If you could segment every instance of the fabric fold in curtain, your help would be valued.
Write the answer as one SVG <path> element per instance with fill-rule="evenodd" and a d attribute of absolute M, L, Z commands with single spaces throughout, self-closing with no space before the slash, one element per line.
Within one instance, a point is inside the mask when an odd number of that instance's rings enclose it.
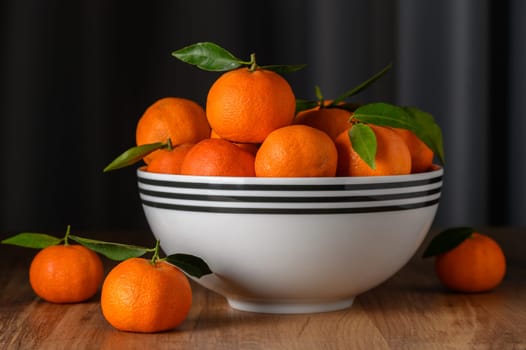
<path fill-rule="evenodd" d="M 434 226 L 526 225 L 526 185 L 523 180 L 526 176 L 526 122 L 523 105 L 526 78 L 525 63 L 526 57 L 526 2 L 519 0 L 446 0 L 442 1 L 400 0 L 268 0 L 258 5 L 256 12 L 243 1 L 158 1 L 134 4 L 98 0 L 76 3 L 59 1 L 7 0 L 0 4 L 1 31 L 0 36 L 0 164 L 0 227 L 1 231 L 64 229 L 68 223 L 79 229 L 142 229 L 147 226 L 138 200 L 135 171 L 131 168 L 103 175 L 102 168 L 118 154 L 133 145 L 135 123 L 146 107 L 157 99 L 168 95 L 189 97 L 204 105 L 207 88 L 219 74 L 200 71 L 175 60 L 169 53 L 196 41 L 214 41 L 241 56 L 256 52 L 259 61 L 266 64 L 308 63 L 307 69 L 287 76 L 299 98 L 314 98 L 314 86 L 319 85 L 327 98 L 334 98 L 392 62 L 394 69 L 369 89 L 356 97 L 356 102 L 384 101 L 416 106 L 434 115 L 443 130 L 446 158 L 444 190 Z"/>

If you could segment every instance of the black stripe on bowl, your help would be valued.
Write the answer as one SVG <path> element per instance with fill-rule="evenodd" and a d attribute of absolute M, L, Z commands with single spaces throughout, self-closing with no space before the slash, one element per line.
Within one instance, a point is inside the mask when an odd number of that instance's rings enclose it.
<path fill-rule="evenodd" d="M 339 202 L 360 202 L 379 201 L 414 198 L 423 197 L 435 194 L 440 193 L 441 187 L 422 191 L 372 195 L 358 195 L 336 196 L 308 196 L 303 197 L 277 196 L 246 196 L 224 195 L 196 194 L 169 192 L 162 192 L 140 188 L 138 193 L 152 197 L 172 199 L 200 201 L 225 202 L 271 203 L 273 202 L 280 203 L 316 203 Z"/>
<path fill-rule="evenodd" d="M 311 184 L 238 184 L 213 183 L 205 182 L 201 183 L 197 182 L 173 181 L 149 179 L 138 176 L 138 182 L 141 184 L 163 187 L 192 189 L 235 190 L 243 191 L 252 190 L 277 191 L 341 191 L 371 189 L 369 190 L 421 186 L 437 183 L 442 181 L 442 175 L 430 178 L 408 181 L 381 183 L 342 184 L 327 184 L 323 185 Z"/>
<path fill-rule="evenodd" d="M 151 207 L 174 210 L 183 211 L 200 212 L 246 214 L 306 214 L 310 215 L 315 214 L 337 214 L 360 213 L 373 213 L 416 209 L 435 205 L 439 203 L 439 198 L 427 201 L 415 203 L 386 205 L 384 206 L 351 208 L 245 208 L 237 208 L 205 206 L 194 206 L 165 203 L 154 202 L 142 199 L 142 205 Z"/>

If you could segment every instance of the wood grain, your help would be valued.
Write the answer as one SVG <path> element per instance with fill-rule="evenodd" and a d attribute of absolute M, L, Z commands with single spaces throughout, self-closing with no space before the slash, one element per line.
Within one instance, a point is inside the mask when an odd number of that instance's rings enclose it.
<path fill-rule="evenodd" d="M 0 265 L 0 348 L 5 349 L 190 349 L 405 349 L 526 349 L 526 239 L 526 229 L 492 228 L 487 230 L 503 247 L 508 259 L 508 271 L 502 285 L 490 293 L 464 294 L 450 293 L 441 287 L 433 272 L 432 259 L 421 260 L 421 249 L 407 265 L 393 277 L 378 287 L 359 296 L 352 307 L 342 311 L 303 315 L 275 315 L 248 313 L 230 309 L 224 298 L 193 283 L 194 302 L 187 320 L 174 331 L 156 334 L 138 334 L 121 332 L 113 329 L 103 318 L 97 296 L 88 302 L 70 305 L 58 305 L 45 302 L 34 295 L 28 283 L 28 268 L 34 250 L 0 245 L 1 258 Z M 139 239 L 152 242 L 148 234 L 130 236 L 127 242 L 136 244 Z M 104 238 L 125 242 L 118 233 L 105 233 Z M 107 271 L 113 266 L 113 262 L 105 260 Z"/>

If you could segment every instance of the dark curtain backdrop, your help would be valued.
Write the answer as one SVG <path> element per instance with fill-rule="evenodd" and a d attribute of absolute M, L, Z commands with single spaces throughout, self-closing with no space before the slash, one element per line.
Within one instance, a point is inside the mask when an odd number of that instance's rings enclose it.
<path fill-rule="evenodd" d="M 314 85 L 319 84 L 327 98 L 334 98 L 392 61 L 394 69 L 369 90 L 355 98 L 360 102 L 383 101 L 417 106 L 433 114 L 443 129 L 447 162 L 443 196 L 434 226 L 471 225 L 526 225 L 526 191 L 526 122 L 523 105 L 526 88 L 526 0 L 452 0 L 268 0 L 255 3 L 240 0 L 146 1 L 54 1 L 2 0 L 0 7 L 0 65 L 1 83 L 0 106 L 0 232 L 64 230 L 68 224 L 79 230 L 142 229 L 147 227 L 139 204 L 133 167 L 103 175 L 102 169 L 118 154 L 133 145 L 135 124 L 146 107 L 161 96 L 187 97 L 204 104 L 207 90 L 219 74 L 201 71 L 177 60 L 169 54 L 174 50 L 199 41 L 213 41 L 246 58 L 255 51 L 260 64 L 308 63 L 308 69 L 286 75 L 299 98 L 314 98 Z"/>

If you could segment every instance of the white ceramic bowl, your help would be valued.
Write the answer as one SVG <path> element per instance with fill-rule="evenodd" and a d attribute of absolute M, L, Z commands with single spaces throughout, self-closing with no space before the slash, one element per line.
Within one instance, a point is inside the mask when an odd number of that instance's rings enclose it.
<path fill-rule="evenodd" d="M 425 237 L 435 217 L 441 192 L 443 169 L 437 166 L 433 171 L 413 175 L 373 177 L 293 178 L 259 178 L 191 176 L 159 174 L 138 170 L 139 194 L 147 220 L 155 237 L 160 240 L 164 253 L 186 253 L 198 256 L 206 261 L 214 273 L 195 280 L 201 285 L 224 296 L 232 308 L 247 311 L 274 313 L 305 313 L 337 310 L 349 307 L 356 296 L 382 283 L 402 268 L 415 253 Z"/>

